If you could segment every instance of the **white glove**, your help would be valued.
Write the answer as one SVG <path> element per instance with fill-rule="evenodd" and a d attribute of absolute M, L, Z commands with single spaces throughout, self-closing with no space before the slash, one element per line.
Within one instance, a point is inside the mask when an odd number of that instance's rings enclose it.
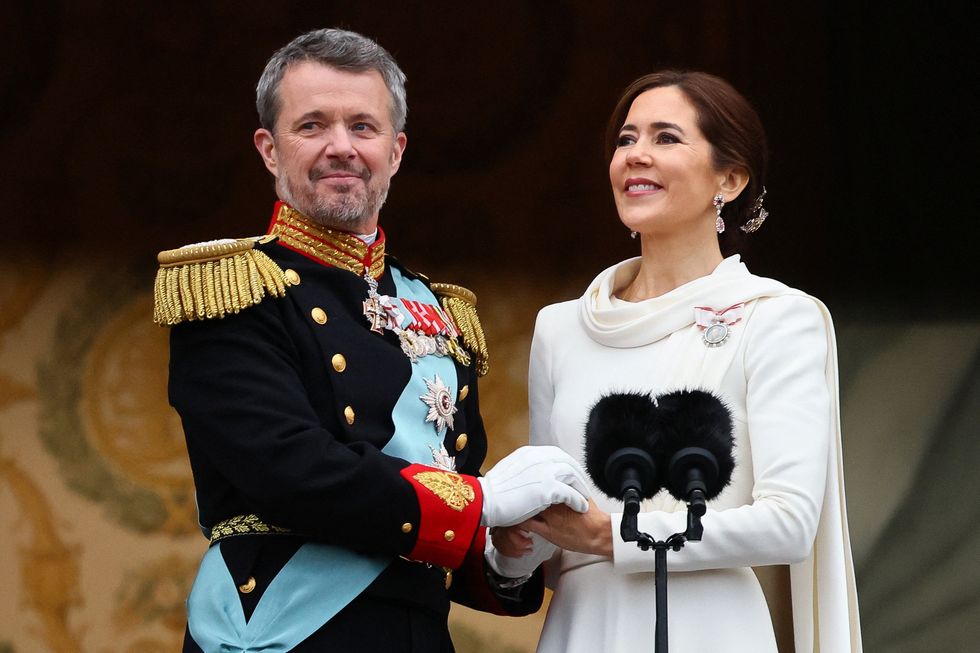
<path fill-rule="evenodd" d="M 552 557 L 558 549 L 558 547 L 537 534 L 527 533 L 532 542 L 532 550 L 521 557 L 509 557 L 499 552 L 494 546 L 491 537 L 487 537 L 485 551 L 485 557 L 489 565 L 498 575 L 510 578 L 521 578 L 531 575 L 537 567 Z"/>
<path fill-rule="evenodd" d="M 505 457 L 479 480 L 483 490 L 483 502 L 482 523 L 489 527 L 514 525 L 522 522 L 554 504 L 564 503 L 577 512 L 583 513 L 587 512 L 589 492 L 584 473 L 578 463 L 560 448 L 553 446 L 524 446 Z"/>

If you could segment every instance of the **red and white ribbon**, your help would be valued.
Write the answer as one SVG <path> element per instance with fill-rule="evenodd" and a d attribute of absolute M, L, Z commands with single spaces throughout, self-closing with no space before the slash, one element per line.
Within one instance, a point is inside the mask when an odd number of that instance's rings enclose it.
<path fill-rule="evenodd" d="M 733 326 L 742 320 L 744 304 L 739 303 L 724 309 L 717 310 L 710 307 L 695 307 L 695 323 L 702 331 L 716 324 L 724 324 L 727 326 Z"/>
<path fill-rule="evenodd" d="M 404 298 L 401 298 L 401 302 L 408 312 L 414 319 L 415 323 L 409 327 L 427 335 L 443 335 L 451 338 L 457 335 L 455 327 L 442 310 L 438 306 Z"/>

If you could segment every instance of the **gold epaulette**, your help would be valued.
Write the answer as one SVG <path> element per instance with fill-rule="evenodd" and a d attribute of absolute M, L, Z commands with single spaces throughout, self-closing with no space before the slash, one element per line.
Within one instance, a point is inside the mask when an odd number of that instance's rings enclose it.
<path fill-rule="evenodd" d="M 281 297 L 291 283 L 281 268 L 263 252 L 255 248 L 256 243 L 265 242 L 272 238 L 266 236 L 198 244 L 161 252 L 158 256 L 159 268 L 155 283 L 154 322 L 164 326 L 171 326 L 187 321 L 220 318 L 257 304 L 268 294 Z"/>
<path fill-rule="evenodd" d="M 478 375 L 482 377 L 489 372 L 489 355 L 485 335 L 476 309 L 477 297 L 472 291 L 458 285 L 443 283 L 432 283 L 430 287 L 439 298 L 443 307 L 450 315 L 458 328 L 463 339 L 463 345 L 476 355 L 476 366 Z"/>

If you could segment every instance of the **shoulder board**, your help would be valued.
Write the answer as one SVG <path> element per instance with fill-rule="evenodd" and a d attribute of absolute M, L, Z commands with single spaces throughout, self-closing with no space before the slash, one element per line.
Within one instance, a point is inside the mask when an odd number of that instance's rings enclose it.
<path fill-rule="evenodd" d="M 485 335 L 476 310 L 477 297 L 473 292 L 463 287 L 454 284 L 440 283 L 430 283 L 431 290 L 438 296 L 443 307 L 453 319 L 463 339 L 464 346 L 476 355 L 477 374 L 482 377 L 489 372 L 489 355 Z"/>
<path fill-rule="evenodd" d="M 292 285 L 282 269 L 255 245 L 274 241 L 274 237 L 261 237 L 212 241 L 161 252 L 158 256 L 160 266 L 156 278 L 154 292 L 154 322 L 163 326 L 171 326 L 187 321 L 221 318 L 257 304 L 267 295 L 282 297 L 287 286 Z"/>

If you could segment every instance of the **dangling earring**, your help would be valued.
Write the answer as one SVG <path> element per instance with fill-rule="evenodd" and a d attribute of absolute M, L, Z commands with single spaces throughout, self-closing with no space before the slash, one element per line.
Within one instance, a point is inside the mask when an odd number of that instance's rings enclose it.
<path fill-rule="evenodd" d="M 716 210 L 716 220 L 715 225 L 717 233 L 720 234 L 725 231 L 725 223 L 721 215 L 722 209 L 725 203 L 723 195 L 718 194 L 713 197 L 712 202 Z"/>
<path fill-rule="evenodd" d="M 752 233 L 758 230 L 769 214 L 767 210 L 763 208 L 763 202 L 768 190 L 763 187 L 762 193 L 757 197 L 748 215 L 753 216 L 743 225 L 739 228 L 746 233 Z"/>
<path fill-rule="evenodd" d="M 637 238 L 638 232 L 636 231 L 631 231 L 630 233 L 630 237 L 631 239 L 635 239 Z"/>

